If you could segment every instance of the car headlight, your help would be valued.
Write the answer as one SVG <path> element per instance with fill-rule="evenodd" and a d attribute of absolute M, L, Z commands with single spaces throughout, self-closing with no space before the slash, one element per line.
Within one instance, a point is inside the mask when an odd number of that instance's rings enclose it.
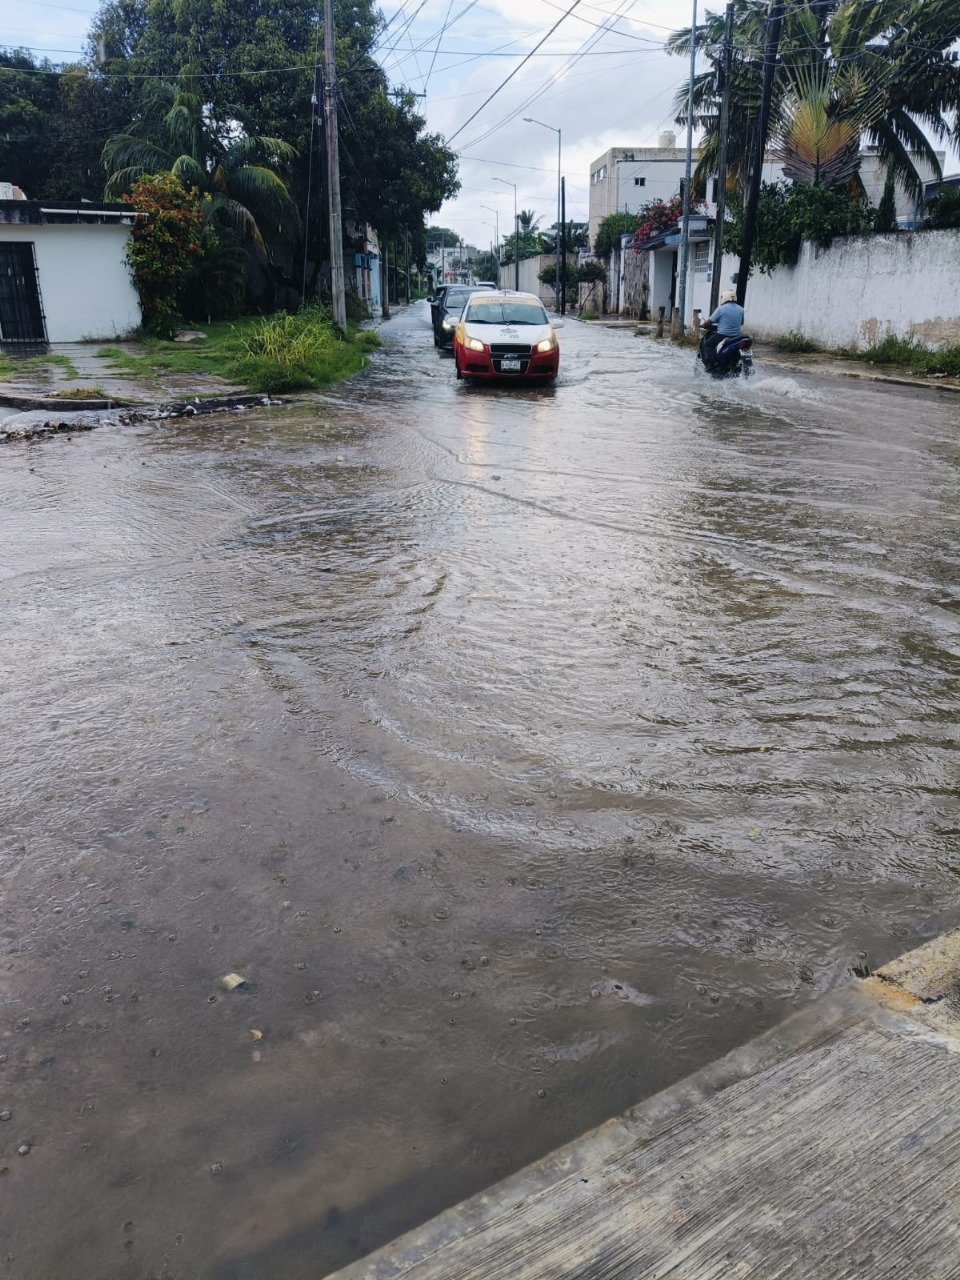
<path fill-rule="evenodd" d="M 451 331 L 456 328 L 457 323 L 456 319 L 448 317 L 443 320 L 442 327 L 446 330 Z"/>
<path fill-rule="evenodd" d="M 465 344 L 466 348 L 472 351 L 482 352 L 484 349 L 484 343 L 480 340 L 474 337 L 469 337 Z"/>
<path fill-rule="evenodd" d="M 551 336 L 539 342 L 536 346 L 536 351 L 540 353 L 545 353 L 554 350 L 557 346 L 556 336 L 552 335 Z"/>

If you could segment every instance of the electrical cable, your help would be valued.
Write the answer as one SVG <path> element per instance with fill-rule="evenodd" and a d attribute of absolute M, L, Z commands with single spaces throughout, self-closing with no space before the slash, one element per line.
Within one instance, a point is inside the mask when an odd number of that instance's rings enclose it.
<path fill-rule="evenodd" d="M 502 90 L 522 68 L 533 54 L 537 51 L 581 2 L 581 0 L 573 0 L 573 4 L 557 21 L 535 47 L 511 72 L 459 128 L 453 134 L 448 137 L 447 142 L 453 141 Z"/>

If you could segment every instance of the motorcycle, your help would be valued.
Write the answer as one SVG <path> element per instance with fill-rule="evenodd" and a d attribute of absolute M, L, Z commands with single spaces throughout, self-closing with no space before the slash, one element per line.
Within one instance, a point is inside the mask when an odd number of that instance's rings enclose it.
<path fill-rule="evenodd" d="M 707 350 L 707 341 L 715 331 L 716 326 L 707 321 L 702 325 L 697 361 L 710 376 L 716 379 L 724 379 L 734 377 L 750 377 L 754 374 L 752 347 L 752 338 L 746 335 L 735 338 L 722 338 L 714 350 Z"/>

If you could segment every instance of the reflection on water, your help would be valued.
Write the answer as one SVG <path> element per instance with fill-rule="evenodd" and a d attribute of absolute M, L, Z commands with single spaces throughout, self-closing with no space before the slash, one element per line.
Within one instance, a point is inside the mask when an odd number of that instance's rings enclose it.
<path fill-rule="evenodd" d="M 183 422 L 5 451 L 2 538 L 6 920 L 5 1041 L 20 1129 L 46 1153 L 44 1210 L 30 1162 L 17 1161 L 9 1187 L 22 1209 L 9 1251 L 52 1273 L 69 1253 L 72 1276 L 296 1274 L 306 1256 L 321 1273 L 681 1075 L 843 978 L 862 953 L 876 962 L 955 916 L 958 451 L 952 407 L 932 397 L 791 379 L 768 371 L 746 386 L 698 381 L 687 357 L 620 333 L 570 324 L 556 389 L 459 388 L 417 308 L 390 325 L 388 344 L 367 376 L 310 404 L 196 425 Z M 243 996 L 223 997 L 216 978 L 234 968 L 254 978 Z M 75 1210 L 66 1227 L 48 1209 L 66 1196 Z M 89 1172 L 80 1187 L 69 1172 L 82 1156 Z M 255 1054 L 247 1033 L 267 1030 Z"/>

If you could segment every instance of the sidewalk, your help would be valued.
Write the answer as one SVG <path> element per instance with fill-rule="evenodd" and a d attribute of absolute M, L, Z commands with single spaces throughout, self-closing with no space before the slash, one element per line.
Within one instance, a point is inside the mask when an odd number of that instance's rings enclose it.
<path fill-rule="evenodd" d="M 956 1217 L 960 1178 L 960 931 L 910 953 L 870 977 L 826 997 L 727 1057 L 335 1275 L 335 1280 L 566 1280 L 729 1279 L 784 1280 L 932 1280 L 960 1275 L 960 1239 Z"/>

